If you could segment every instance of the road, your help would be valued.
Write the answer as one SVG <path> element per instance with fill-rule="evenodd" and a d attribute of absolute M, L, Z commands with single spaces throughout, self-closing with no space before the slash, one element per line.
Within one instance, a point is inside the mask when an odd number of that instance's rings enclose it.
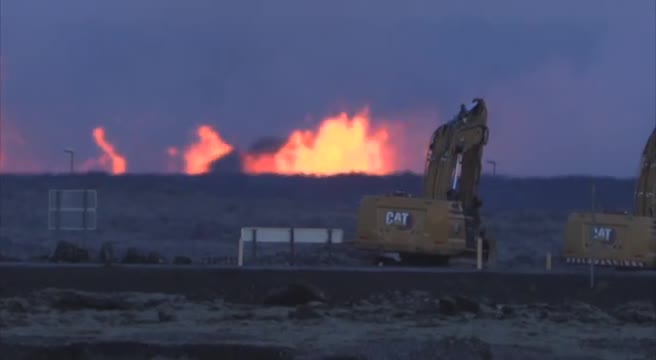
<path fill-rule="evenodd" d="M 551 271 L 540 270 L 526 271 L 499 270 L 495 271 L 457 268 L 363 267 L 253 266 L 244 267 L 213 265 L 123 265 L 24 263 L 0 263 L 0 296 L 13 296 L 47 288 L 65 288 L 85 291 L 171 293 L 203 298 L 222 297 L 234 302 L 257 303 L 272 289 L 286 286 L 292 283 L 306 283 L 318 287 L 334 302 L 350 301 L 366 297 L 375 293 L 395 291 L 425 291 L 441 295 L 461 295 L 476 298 L 487 298 L 501 303 L 583 301 L 601 306 L 626 303 L 632 301 L 654 301 L 656 297 L 656 271 L 623 271 L 595 268 L 595 287 L 591 289 L 588 268 L 557 268 Z"/>

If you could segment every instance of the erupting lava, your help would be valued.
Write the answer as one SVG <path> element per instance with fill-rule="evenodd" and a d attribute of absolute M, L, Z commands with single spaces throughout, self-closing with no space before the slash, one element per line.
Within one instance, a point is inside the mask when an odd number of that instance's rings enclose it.
<path fill-rule="evenodd" d="M 366 109 L 351 118 L 345 113 L 325 119 L 316 131 L 308 130 L 296 130 L 288 138 L 285 144 L 276 152 L 272 154 L 245 154 L 243 161 L 244 172 L 253 174 L 270 173 L 290 175 L 294 174 L 317 175 L 323 176 L 347 173 L 364 173 L 378 175 L 389 174 L 395 170 L 394 150 L 390 140 L 390 131 L 384 127 L 374 131 L 370 127 L 369 113 Z"/>
<path fill-rule="evenodd" d="M 88 169 L 96 164 L 104 168 L 109 167 L 112 174 L 117 175 L 124 174 L 127 170 L 127 162 L 124 156 L 120 155 L 116 150 L 113 144 L 109 143 L 105 137 L 105 131 L 103 127 L 96 127 L 93 131 L 93 136 L 97 146 L 103 151 L 103 154 L 97 159 L 91 161 L 91 163 L 88 162 L 82 167 Z"/>
<path fill-rule="evenodd" d="M 185 169 L 185 174 L 192 175 L 203 174 L 209 172 L 212 163 L 217 160 L 229 154 L 233 151 L 233 147 L 222 139 L 218 132 L 214 130 L 211 126 L 204 125 L 197 128 L 197 134 L 199 141 L 189 146 L 184 153 Z M 169 148 L 169 155 L 174 156 L 178 153 L 176 148 Z"/>

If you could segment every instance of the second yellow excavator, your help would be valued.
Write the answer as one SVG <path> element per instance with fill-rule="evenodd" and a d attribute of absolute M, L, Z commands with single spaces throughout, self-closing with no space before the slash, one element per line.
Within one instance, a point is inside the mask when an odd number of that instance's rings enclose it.
<path fill-rule="evenodd" d="M 361 200 L 357 222 L 356 238 L 353 242 L 354 248 L 375 252 L 377 264 L 391 262 L 430 265 L 444 265 L 453 257 L 476 257 L 478 238 L 482 238 L 483 258 L 485 262 L 496 248 L 493 241 L 487 238 L 482 226 L 479 212 L 482 202 L 478 196 L 478 188 L 481 172 L 481 157 L 489 136 L 487 121 L 488 112 L 484 99 L 476 98 L 470 106 L 462 105 L 459 113 L 450 121 L 438 127 L 432 134 L 427 153 L 422 197 L 412 197 L 403 191 L 385 195 L 366 196 Z"/>
<path fill-rule="evenodd" d="M 565 229 L 564 249 L 563 253 L 566 263 L 573 264 L 589 264 L 593 262 L 597 265 L 621 268 L 656 268 L 656 220 L 654 212 L 656 208 L 656 201 L 654 194 L 656 187 L 656 129 L 654 129 L 647 141 L 642 153 L 634 198 L 635 208 L 633 213 L 624 213 L 594 212 L 578 212 L 570 214 Z"/>

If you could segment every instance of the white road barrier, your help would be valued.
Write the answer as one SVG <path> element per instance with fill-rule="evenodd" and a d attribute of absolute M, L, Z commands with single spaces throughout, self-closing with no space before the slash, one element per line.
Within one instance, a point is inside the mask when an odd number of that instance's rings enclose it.
<path fill-rule="evenodd" d="M 243 266 L 244 252 L 244 243 L 248 242 L 252 244 L 253 257 L 255 257 L 256 247 L 257 243 L 289 243 L 292 259 L 294 254 L 294 243 L 313 244 L 334 244 L 343 242 L 343 230 L 339 228 L 308 228 L 280 227 L 242 227 L 238 245 L 238 266 Z"/>

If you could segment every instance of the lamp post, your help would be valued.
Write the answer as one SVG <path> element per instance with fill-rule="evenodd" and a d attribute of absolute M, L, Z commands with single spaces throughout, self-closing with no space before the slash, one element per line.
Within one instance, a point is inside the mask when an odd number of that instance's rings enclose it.
<path fill-rule="evenodd" d="M 70 148 L 67 148 L 63 151 L 69 155 L 70 165 L 70 172 L 72 175 L 75 171 L 74 166 L 74 159 L 75 155 L 74 150 Z"/>
<path fill-rule="evenodd" d="M 493 160 L 487 160 L 487 163 L 491 165 L 492 165 L 492 175 L 495 176 L 496 174 L 496 170 L 497 162 Z"/>

